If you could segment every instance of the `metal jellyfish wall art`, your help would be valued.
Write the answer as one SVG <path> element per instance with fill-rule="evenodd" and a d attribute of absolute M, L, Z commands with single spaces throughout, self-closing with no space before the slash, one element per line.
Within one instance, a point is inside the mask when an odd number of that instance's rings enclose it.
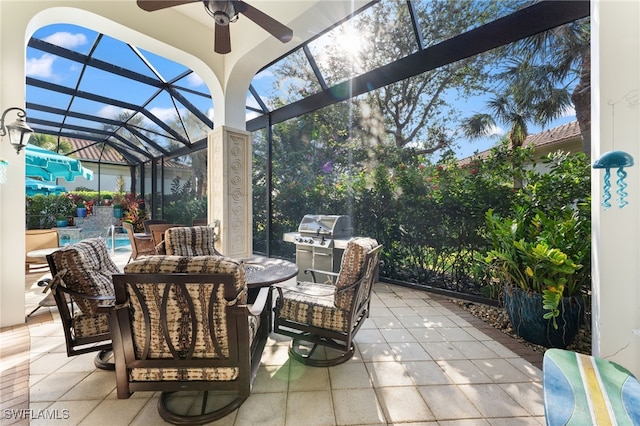
<path fill-rule="evenodd" d="M 618 207 L 622 208 L 628 204 L 626 198 L 628 194 L 626 191 L 627 184 L 625 180 L 628 174 L 623 167 L 629 167 L 634 165 L 633 157 L 629 154 L 623 151 L 610 151 L 605 153 L 597 160 L 593 164 L 593 169 L 605 169 L 602 206 L 607 210 L 612 206 L 610 201 L 612 197 L 611 192 L 610 169 L 617 168 L 616 173 L 618 177 L 616 183 L 618 188 L 616 192 L 618 196 Z"/>

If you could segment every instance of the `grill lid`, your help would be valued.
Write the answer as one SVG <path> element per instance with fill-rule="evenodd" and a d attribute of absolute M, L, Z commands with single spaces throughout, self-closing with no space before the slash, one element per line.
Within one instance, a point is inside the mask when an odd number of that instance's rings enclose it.
<path fill-rule="evenodd" d="M 298 232 L 305 235 L 313 235 L 337 238 L 349 237 L 352 231 L 350 217 L 343 215 L 305 215 L 299 225 Z"/>

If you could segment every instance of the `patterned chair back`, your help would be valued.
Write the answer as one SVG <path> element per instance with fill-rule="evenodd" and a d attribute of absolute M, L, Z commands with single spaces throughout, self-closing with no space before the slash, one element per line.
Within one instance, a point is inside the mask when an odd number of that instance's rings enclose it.
<path fill-rule="evenodd" d="M 360 279 L 366 271 L 367 265 L 365 261 L 369 252 L 379 245 L 375 239 L 364 237 L 355 237 L 349 241 L 343 255 L 340 269 L 338 277 L 336 281 L 336 294 L 335 305 L 343 309 L 350 309 L 354 292 L 354 290 L 340 291 L 354 284 Z M 373 262 L 377 268 L 377 258 Z"/>
<path fill-rule="evenodd" d="M 50 256 L 53 268 L 54 280 L 61 279 L 66 287 L 71 290 L 92 296 L 115 296 L 112 281 L 112 275 L 121 272 L 110 257 L 104 240 L 99 238 L 92 238 L 64 247 L 54 252 Z M 84 315 L 94 315 L 102 302 L 80 298 L 72 298 Z"/>
<path fill-rule="evenodd" d="M 116 274 L 113 278 L 116 295 L 116 305 L 109 317 L 113 338 L 113 346 L 116 369 L 117 398 L 127 398 L 135 391 L 162 391 L 157 411 L 164 420 L 174 424 L 206 424 L 223 417 L 239 407 L 249 396 L 269 331 L 268 310 L 266 306 L 247 305 L 247 289 L 244 265 L 240 261 L 220 256 L 155 256 L 128 263 L 123 274 Z M 210 412 L 208 404 L 202 404 L 200 414 L 175 412 L 171 398 L 181 399 L 190 397 L 182 393 L 219 390 L 229 394 L 228 403 Z"/>
<path fill-rule="evenodd" d="M 191 227 L 169 228 L 165 233 L 165 251 L 167 255 L 186 256 L 208 256 L 212 255 L 217 256 L 221 255 L 215 248 L 216 237 L 215 228 L 207 226 L 195 226 Z"/>
<path fill-rule="evenodd" d="M 247 292 L 244 266 L 237 260 L 216 256 L 185 257 L 181 256 L 148 257 L 125 266 L 125 275 L 116 276 L 117 303 L 125 302 L 129 305 L 132 336 L 137 359 L 185 359 L 190 358 L 225 359 L 230 357 L 228 335 L 231 318 L 227 318 L 227 307 L 246 303 Z M 179 374 L 177 368 L 142 368 L 132 370 L 132 377 L 138 380 L 221 380 L 225 377 L 230 378 L 237 374 L 236 370 L 203 369 L 199 368 L 185 369 Z"/>

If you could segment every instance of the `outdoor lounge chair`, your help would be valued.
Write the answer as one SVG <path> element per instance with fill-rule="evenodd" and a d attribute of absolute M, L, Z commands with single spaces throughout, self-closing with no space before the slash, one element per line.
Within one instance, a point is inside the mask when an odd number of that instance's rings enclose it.
<path fill-rule="evenodd" d="M 175 424 L 204 424 L 223 417 L 237 409 L 249 396 L 268 334 L 268 309 L 263 309 L 269 294 L 269 288 L 264 288 L 254 305 L 246 305 L 247 291 L 244 267 L 241 262 L 220 256 L 183 257 L 179 256 L 155 256 L 132 262 L 125 267 L 125 273 L 113 276 L 116 295 L 116 308 L 111 318 L 118 398 L 128 398 L 134 391 L 162 391 L 157 408 L 162 419 Z M 185 400 L 183 390 L 192 396 L 184 413 L 176 407 L 176 401 Z M 196 397 L 203 399 L 196 405 L 201 407 L 199 414 L 188 412 Z M 217 396 L 209 398 L 209 394 L 214 392 Z"/>
<path fill-rule="evenodd" d="M 344 253 L 339 273 L 311 270 L 307 270 L 315 280 L 315 273 L 319 272 L 326 275 L 338 275 L 335 284 L 308 282 L 298 282 L 295 287 L 273 286 L 277 294 L 274 311 L 274 332 L 288 336 L 293 338 L 289 351 L 290 357 L 302 363 L 312 366 L 331 366 L 345 362 L 353 356 L 354 352 L 353 338 L 369 314 L 372 287 L 377 274 L 381 247 L 374 239 L 357 237 L 350 240 Z M 317 353 L 318 346 L 324 347 L 324 353 Z"/>
<path fill-rule="evenodd" d="M 37 257 L 37 258 L 28 256 L 28 253 L 32 251 L 50 248 L 55 248 L 59 247 L 59 235 L 57 230 L 53 229 L 32 229 L 26 230 L 25 247 L 25 271 L 28 272 L 31 266 L 47 266 L 44 262 L 44 258 Z"/>
<path fill-rule="evenodd" d="M 108 324 L 107 316 L 114 303 L 115 299 L 111 276 L 120 271 L 110 257 L 105 241 L 99 238 L 83 240 L 72 245 L 63 247 L 46 257 L 53 277 L 48 286 L 52 292 L 61 318 L 65 336 L 67 355 L 72 356 L 90 352 L 99 351 L 94 362 L 97 368 L 113 370 L 115 365 L 107 360 L 111 357 L 111 337 Z"/>

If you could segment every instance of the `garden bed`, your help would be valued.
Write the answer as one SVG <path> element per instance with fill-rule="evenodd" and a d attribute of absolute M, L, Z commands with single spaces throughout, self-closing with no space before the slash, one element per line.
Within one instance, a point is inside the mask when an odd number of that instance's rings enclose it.
<path fill-rule="evenodd" d="M 466 310 L 477 318 L 481 319 L 502 332 L 511 336 L 536 351 L 544 353 L 548 348 L 530 343 L 517 336 L 503 307 L 499 307 L 457 299 L 451 299 L 451 301 Z M 575 340 L 567 349 L 573 351 L 590 355 L 592 347 L 591 342 L 591 331 L 590 326 L 583 326 L 580 330 Z"/>

